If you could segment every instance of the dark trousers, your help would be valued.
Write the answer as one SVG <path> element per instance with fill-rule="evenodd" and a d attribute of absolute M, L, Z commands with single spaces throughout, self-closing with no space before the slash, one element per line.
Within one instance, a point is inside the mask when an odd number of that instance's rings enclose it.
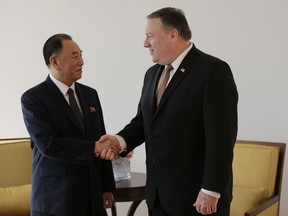
<path fill-rule="evenodd" d="M 188 215 L 183 215 L 179 214 L 175 215 L 172 215 L 164 211 L 161 206 L 159 199 L 158 194 L 157 194 L 155 202 L 153 209 L 149 209 L 149 216 L 198 216 L 203 215 L 197 212 L 195 208 L 194 207 L 194 212 L 190 212 L 192 213 Z M 223 209 L 217 211 L 216 213 L 210 215 L 213 216 L 230 216 L 230 205 L 229 205 Z"/>
<path fill-rule="evenodd" d="M 30 215 L 31 216 L 55 216 L 57 215 L 53 215 L 40 212 L 31 210 Z"/>

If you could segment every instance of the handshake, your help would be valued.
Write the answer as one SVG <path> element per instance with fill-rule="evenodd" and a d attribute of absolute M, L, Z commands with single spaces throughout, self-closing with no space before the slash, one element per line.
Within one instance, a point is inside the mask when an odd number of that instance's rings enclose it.
<path fill-rule="evenodd" d="M 101 159 L 112 160 L 120 154 L 123 150 L 121 147 L 119 142 L 116 136 L 105 134 L 107 135 L 104 135 L 96 142 L 95 143 L 94 153 L 95 157 L 100 157 Z"/>

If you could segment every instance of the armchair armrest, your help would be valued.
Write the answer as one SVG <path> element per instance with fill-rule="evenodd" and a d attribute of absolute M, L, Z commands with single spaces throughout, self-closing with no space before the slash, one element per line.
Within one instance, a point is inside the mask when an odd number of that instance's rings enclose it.
<path fill-rule="evenodd" d="M 273 196 L 262 202 L 253 208 L 245 212 L 244 216 L 256 216 L 261 213 L 263 212 L 272 206 L 280 200 L 279 195 L 275 195 L 277 196 Z M 275 215 L 273 214 L 274 215 L 269 214 L 269 216 L 277 216 L 278 214 L 278 207 L 277 210 L 275 213 Z"/>

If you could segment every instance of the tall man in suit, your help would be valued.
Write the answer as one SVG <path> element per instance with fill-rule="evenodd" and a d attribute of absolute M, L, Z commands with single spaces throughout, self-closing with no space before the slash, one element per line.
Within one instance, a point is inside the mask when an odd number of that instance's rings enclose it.
<path fill-rule="evenodd" d="M 105 135 L 100 139 L 99 144 L 109 143 L 116 146 L 121 145 L 123 150 L 130 152 L 145 141 L 146 153 L 147 179 L 147 192 L 146 196 L 150 216 L 182 216 L 211 215 L 228 216 L 230 211 L 230 204 L 232 197 L 232 171 L 233 149 L 237 133 L 237 110 L 238 94 L 231 70 L 227 63 L 217 58 L 200 51 L 191 41 L 191 32 L 184 14 L 181 10 L 174 8 L 164 8 L 154 12 L 147 17 L 146 38 L 143 45 L 149 49 L 152 59 L 156 64 L 149 68 L 145 77 L 137 113 L 128 125 L 115 136 Z M 160 100 L 159 94 L 165 75 L 165 67 L 171 67 L 165 90 Z M 100 153 L 101 158 L 111 159 L 118 153 L 109 148 Z"/>
<path fill-rule="evenodd" d="M 47 40 L 43 48 L 45 62 L 51 72 L 45 81 L 25 92 L 21 97 L 22 109 L 25 123 L 30 136 L 33 156 L 31 207 L 31 216 L 95 216 L 106 215 L 104 208 L 112 207 L 113 199 L 113 194 L 115 187 L 111 161 L 95 158 L 94 153 L 102 149 L 95 143 L 105 132 L 104 122 L 100 102 L 96 90 L 77 82 L 81 78 L 83 62 L 82 51 L 69 35 L 63 34 L 57 34 Z M 72 89 L 74 93 L 74 101 L 78 109 L 79 120 L 71 108 L 72 104 L 68 95 L 68 89 Z"/>

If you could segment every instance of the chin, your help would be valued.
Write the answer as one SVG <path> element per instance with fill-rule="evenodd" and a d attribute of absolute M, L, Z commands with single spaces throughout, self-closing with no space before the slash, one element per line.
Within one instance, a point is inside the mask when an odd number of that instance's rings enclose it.
<path fill-rule="evenodd" d="M 79 75 L 75 77 L 77 81 L 78 80 L 82 78 L 82 77 L 81 73 L 80 75 Z"/>

